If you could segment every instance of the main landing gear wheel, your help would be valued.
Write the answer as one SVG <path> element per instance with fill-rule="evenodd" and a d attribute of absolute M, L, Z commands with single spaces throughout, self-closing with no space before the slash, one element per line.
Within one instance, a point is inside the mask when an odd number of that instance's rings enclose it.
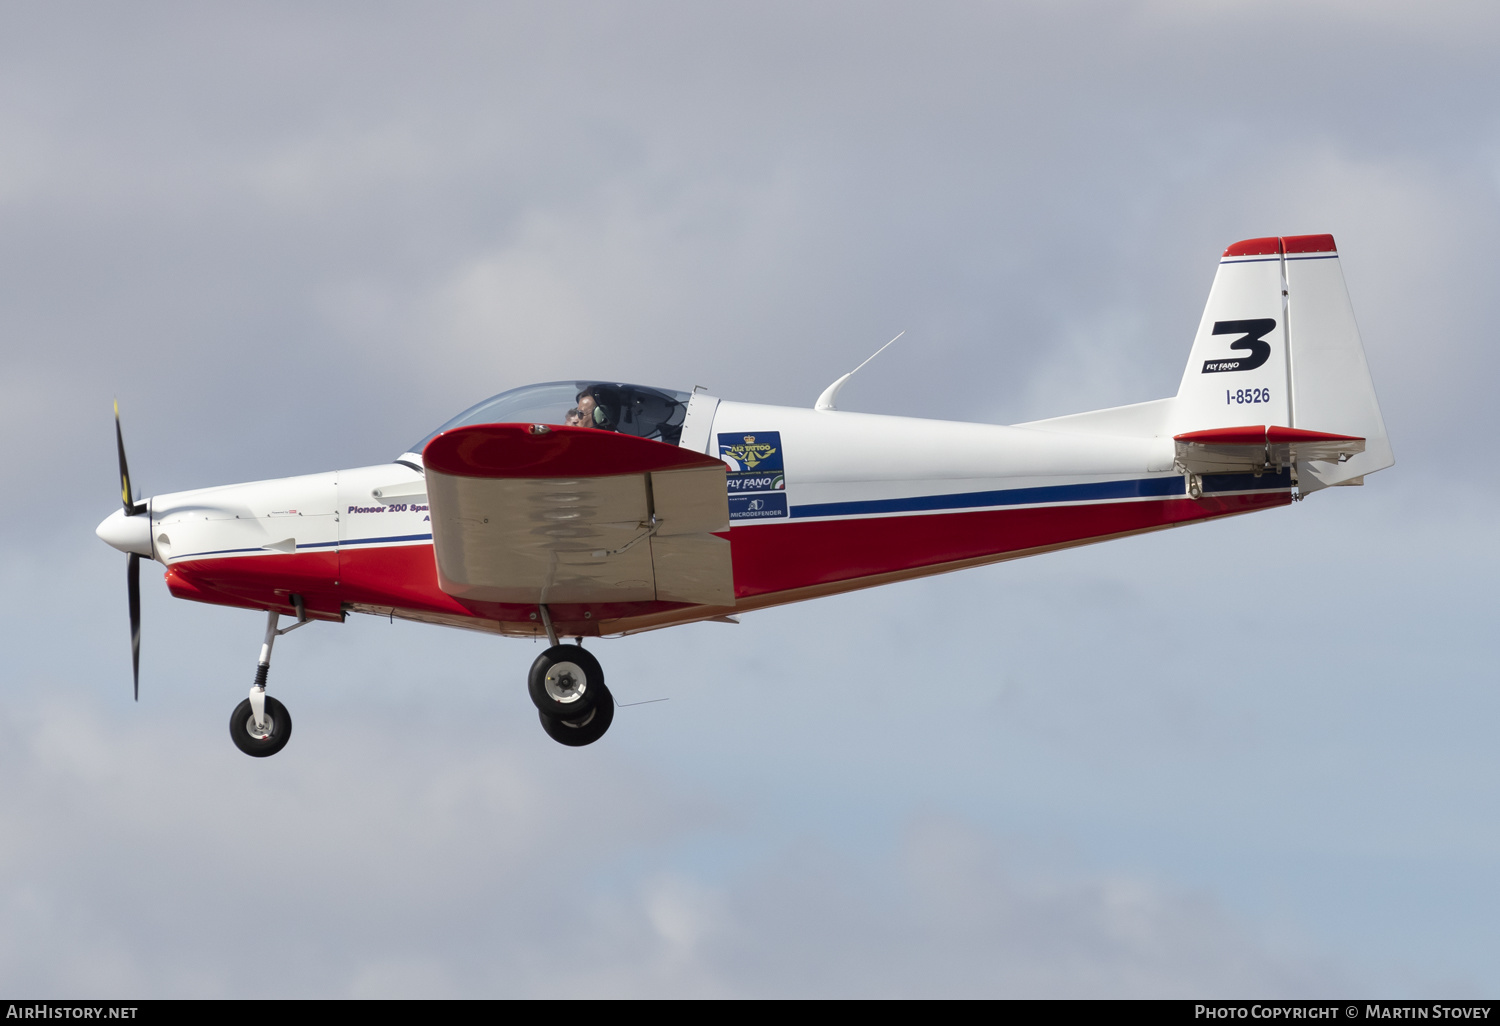
<path fill-rule="evenodd" d="M 575 721 L 583 719 L 593 708 L 604 687 L 604 677 L 598 661 L 580 645 L 554 645 L 541 654 L 531 666 L 528 678 L 528 688 L 531 699 L 541 713 L 560 720 Z"/>
<path fill-rule="evenodd" d="M 264 699 L 265 721 L 258 729 L 254 719 L 254 712 L 249 699 L 242 700 L 231 715 L 230 732 L 235 745 L 243 752 L 253 757 L 265 757 L 278 753 L 287 743 L 291 735 L 292 721 L 284 705 L 274 698 L 267 695 Z"/>
<path fill-rule="evenodd" d="M 596 694 L 593 708 L 579 718 L 569 720 L 551 716 L 539 710 L 540 721 L 545 731 L 553 740 L 568 746 L 577 747 L 591 744 L 603 736 L 611 724 L 615 709 L 612 695 L 600 681 L 595 687 Z"/>

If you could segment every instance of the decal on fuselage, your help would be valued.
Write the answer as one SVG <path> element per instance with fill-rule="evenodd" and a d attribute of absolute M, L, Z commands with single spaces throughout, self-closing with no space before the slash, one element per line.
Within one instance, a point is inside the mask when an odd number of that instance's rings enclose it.
<path fill-rule="evenodd" d="M 783 455 L 779 432 L 723 433 L 718 434 L 719 455 L 729 467 L 726 476 L 731 520 L 780 518 L 788 516 Z"/>
<path fill-rule="evenodd" d="M 788 516 L 787 498 L 785 494 L 763 494 L 759 495 L 729 495 L 730 520 L 784 518 Z"/>
<path fill-rule="evenodd" d="M 1246 351 L 1248 355 L 1242 358 L 1230 359 L 1211 359 L 1205 361 L 1202 373 L 1226 372 L 1252 370 L 1265 364 L 1271 354 L 1271 346 L 1263 337 L 1274 330 L 1277 322 L 1270 318 L 1215 322 L 1212 334 L 1239 334 L 1243 336 L 1229 344 L 1229 349 Z"/>

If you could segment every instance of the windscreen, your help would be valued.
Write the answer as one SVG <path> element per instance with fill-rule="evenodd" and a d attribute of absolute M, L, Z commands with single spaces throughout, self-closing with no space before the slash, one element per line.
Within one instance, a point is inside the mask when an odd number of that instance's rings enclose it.
<path fill-rule="evenodd" d="M 502 423 L 526 423 L 588 427 L 678 444 L 690 394 L 624 383 L 582 380 L 531 385 L 504 392 L 478 403 L 444 424 L 407 451 L 420 454 L 431 440 L 444 431 L 471 424 Z"/>

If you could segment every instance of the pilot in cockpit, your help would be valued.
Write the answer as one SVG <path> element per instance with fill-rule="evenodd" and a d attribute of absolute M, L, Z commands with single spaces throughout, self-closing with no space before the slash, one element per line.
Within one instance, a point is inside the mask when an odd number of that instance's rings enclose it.
<path fill-rule="evenodd" d="M 582 426 L 606 429 L 612 429 L 605 411 L 599 404 L 591 388 L 586 388 L 578 393 L 576 409 Z"/>

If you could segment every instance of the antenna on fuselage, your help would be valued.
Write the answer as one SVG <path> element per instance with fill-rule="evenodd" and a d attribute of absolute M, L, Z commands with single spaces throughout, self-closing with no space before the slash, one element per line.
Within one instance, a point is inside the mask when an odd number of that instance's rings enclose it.
<path fill-rule="evenodd" d="M 839 392 L 848 380 L 856 373 L 897 340 L 905 334 L 904 328 L 900 333 L 889 341 L 854 369 L 840 377 L 824 390 L 815 403 L 815 410 L 831 411 L 836 409 L 836 400 Z"/>

